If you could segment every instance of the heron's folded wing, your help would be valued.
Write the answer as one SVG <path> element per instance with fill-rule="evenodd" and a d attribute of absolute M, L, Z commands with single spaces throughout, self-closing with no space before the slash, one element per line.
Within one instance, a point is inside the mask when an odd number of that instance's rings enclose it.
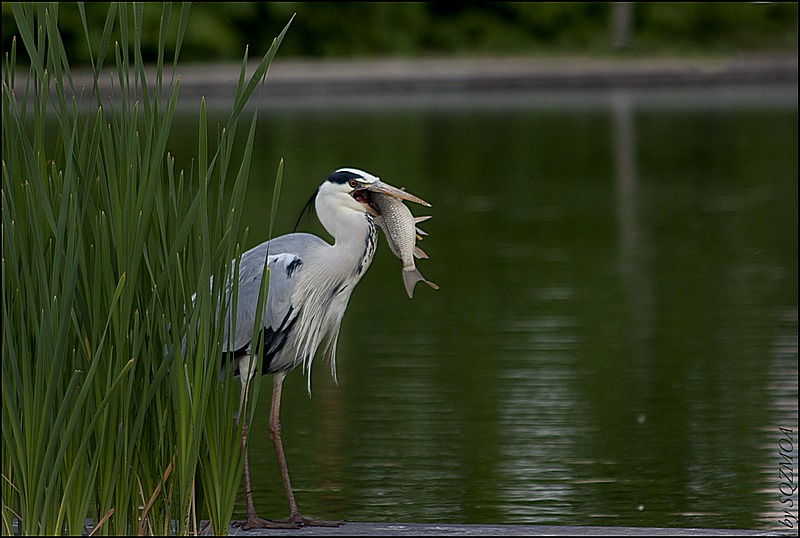
<path fill-rule="evenodd" d="M 268 256 L 269 276 L 269 282 L 267 302 L 265 311 L 266 321 L 274 331 L 278 331 L 284 323 L 288 322 L 287 317 L 293 309 L 291 301 L 302 271 L 303 261 L 298 255 L 286 253 Z"/>
<path fill-rule="evenodd" d="M 267 249 L 267 243 L 263 243 L 245 253 L 238 268 L 238 288 L 236 308 L 236 325 L 234 338 L 229 342 L 229 330 L 231 311 L 225 319 L 224 351 L 231 351 L 238 350 L 249 344 L 251 338 L 256 309 L 259 290 Z M 231 295 L 233 282 L 228 283 L 227 295 Z"/>

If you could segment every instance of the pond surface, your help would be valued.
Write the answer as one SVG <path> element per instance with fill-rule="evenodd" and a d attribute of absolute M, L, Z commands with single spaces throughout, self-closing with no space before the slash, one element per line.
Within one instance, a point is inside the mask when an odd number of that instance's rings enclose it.
<path fill-rule="evenodd" d="M 282 411 L 284 443 L 301 511 L 312 517 L 379 522 L 486 523 L 783 529 L 785 503 L 780 503 L 781 428 L 792 430 L 793 464 L 797 470 L 798 318 L 798 165 L 797 85 L 783 87 L 543 92 L 341 103 L 267 105 L 260 113 L 257 159 L 243 222 L 249 224 L 248 247 L 266 239 L 273 182 L 280 157 L 287 163 L 276 233 L 290 233 L 307 198 L 331 171 L 344 166 L 360 167 L 431 202 L 434 208 L 411 207 L 415 214 L 434 216 L 420 227 L 430 234 L 421 244 L 430 257 L 417 266 L 440 290 L 420 284 L 412 301 L 404 293 L 400 266 L 383 239 L 372 267 L 353 294 L 339 338 L 337 388 L 324 361 L 316 362 L 311 399 L 299 369 L 286 378 Z M 258 422 L 252 425 L 250 456 L 256 505 L 262 517 L 285 517 L 287 509 L 266 427 L 271 382 L 265 377 Z M 301 230 L 325 234 L 314 217 L 302 221 Z"/>

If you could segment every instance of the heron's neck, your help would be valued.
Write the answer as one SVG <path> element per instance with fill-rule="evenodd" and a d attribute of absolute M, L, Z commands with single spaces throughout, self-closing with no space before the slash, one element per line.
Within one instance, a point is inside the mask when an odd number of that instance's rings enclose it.
<path fill-rule="evenodd" d="M 363 213 L 349 211 L 331 219 L 320 219 L 324 227 L 334 238 L 333 250 L 342 257 L 342 261 L 352 262 L 354 270 L 359 278 L 366 270 L 372 261 L 377 245 L 377 231 L 371 217 Z"/>
<path fill-rule="evenodd" d="M 363 243 L 364 238 L 370 233 L 370 223 L 366 215 L 360 212 L 345 210 L 338 211 L 333 215 L 318 210 L 318 216 L 322 225 L 326 230 L 334 239 L 335 246 L 345 247 L 352 242 L 359 243 Z"/>

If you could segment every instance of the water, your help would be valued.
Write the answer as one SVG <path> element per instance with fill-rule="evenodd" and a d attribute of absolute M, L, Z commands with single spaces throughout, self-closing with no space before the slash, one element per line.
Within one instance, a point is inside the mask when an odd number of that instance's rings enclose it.
<path fill-rule="evenodd" d="M 284 441 L 300 508 L 308 516 L 363 521 L 749 528 L 781 530 L 787 504 L 780 502 L 780 428 L 791 429 L 794 470 L 797 462 L 797 161 L 797 85 L 784 87 L 677 89 L 654 91 L 553 92 L 381 100 L 358 103 L 282 103 L 262 109 L 256 162 L 245 217 L 250 247 L 266 238 L 272 183 L 280 157 L 287 161 L 277 232 L 290 232 L 305 201 L 325 175 L 342 165 L 362 168 L 433 203 L 433 209 L 412 208 L 416 215 L 433 214 L 422 226 L 430 234 L 421 245 L 431 257 L 418 263 L 423 274 L 442 288 L 438 292 L 420 284 L 412 301 L 404 293 L 399 262 L 382 243 L 372 267 L 353 294 L 339 340 L 338 388 L 322 360 L 315 365 L 311 400 L 301 371 L 287 377 L 282 410 Z M 258 423 L 252 425 L 250 457 L 256 505 L 262 517 L 285 517 L 286 505 L 266 429 L 269 383 L 265 377 Z M 314 219 L 301 222 L 302 230 L 324 233 Z"/>

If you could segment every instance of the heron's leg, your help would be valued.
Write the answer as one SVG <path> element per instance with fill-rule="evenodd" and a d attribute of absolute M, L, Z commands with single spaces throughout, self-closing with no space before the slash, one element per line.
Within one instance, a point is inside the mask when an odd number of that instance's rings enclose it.
<path fill-rule="evenodd" d="M 298 526 L 319 526 L 332 527 L 341 526 L 343 522 L 315 520 L 304 517 L 300 514 L 289 476 L 281 435 L 280 410 L 282 384 L 287 372 L 278 372 L 273 375 L 274 380 L 271 407 L 269 419 L 269 434 L 274 446 L 282 478 L 290 514 L 289 518 L 285 521 Z"/>
<path fill-rule="evenodd" d="M 245 492 L 247 521 L 234 524 L 236 526 L 240 526 L 246 530 L 254 528 L 293 528 L 297 526 L 293 523 L 279 522 L 262 519 L 256 513 L 252 493 L 249 469 L 249 462 L 246 442 L 249 430 L 245 416 L 246 410 L 245 405 L 247 392 L 249 388 L 250 376 L 248 373 L 242 372 L 241 377 L 242 383 L 238 419 L 242 421 L 242 435 L 240 448 L 244 453 L 244 461 L 243 480 Z"/>

